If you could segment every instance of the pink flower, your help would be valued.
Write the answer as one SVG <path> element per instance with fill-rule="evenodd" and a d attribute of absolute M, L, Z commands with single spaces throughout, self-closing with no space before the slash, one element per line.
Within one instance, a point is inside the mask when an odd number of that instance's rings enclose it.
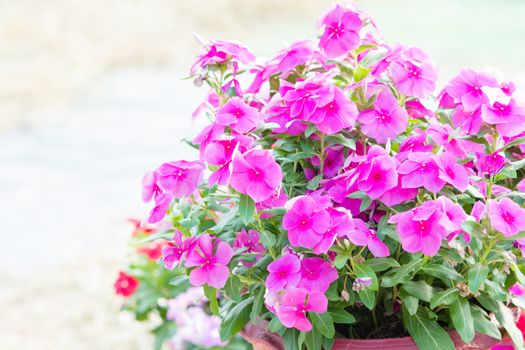
<path fill-rule="evenodd" d="M 265 247 L 260 243 L 259 233 L 255 230 L 249 230 L 247 233 L 244 227 L 241 231 L 236 234 L 236 238 L 233 245 L 237 249 L 241 249 L 246 248 L 242 253 L 261 253 L 265 252 Z M 260 259 L 265 255 L 262 254 L 256 254 L 256 260 Z M 243 264 L 247 266 L 253 265 L 254 263 L 244 261 Z"/>
<path fill-rule="evenodd" d="M 324 86 L 317 82 L 313 81 L 303 81 L 296 84 L 295 89 L 291 89 L 282 92 L 284 101 L 290 109 L 289 113 L 291 119 L 298 119 L 304 121 L 308 121 L 315 112 L 319 106 L 327 105 L 333 98 L 333 92 L 334 90 Z"/>
<path fill-rule="evenodd" d="M 453 123 L 456 128 L 460 128 L 469 134 L 477 134 L 481 128 L 482 122 L 481 114 L 479 109 L 474 110 L 469 112 L 465 111 L 463 107 L 460 104 L 454 111 L 452 115 L 452 119 Z"/>
<path fill-rule="evenodd" d="M 438 209 L 434 202 L 429 201 L 409 211 L 397 214 L 390 218 L 389 223 L 396 223 L 396 229 L 400 237 L 402 246 L 404 250 L 410 253 L 420 252 L 428 256 L 432 256 L 436 255 L 440 247 L 442 239 L 447 235 L 447 231 L 442 221 L 443 217 L 443 213 Z"/>
<path fill-rule="evenodd" d="M 244 101 L 237 97 L 233 97 L 223 106 L 216 112 L 216 124 L 224 126 L 229 126 L 233 130 L 239 133 L 244 134 L 254 129 L 265 117 L 257 109 L 245 103 Z"/>
<path fill-rule="evenodd" d="M 497 79 L 483 72 L 476 72 L 470 69 L 462 69 L 459 75 L 452 79 L 447 87 L 445 88 L 447 93 L 456 100 L 460 101 L 464 108 L 465 112 L 471 112 L 479 108 L 482 103 L 486 101 L 486 97 L 481 87 L 497 87 L 498 85 Z"/>
<path fill-rule="evenodd" d="M 193 143 L 200 146 L 199 149 L 201 159 L 203 159 L 204 154 L 205 150 L 209 144 L 213 141 L 218 139 L 224 132 L 225 127 L 214 123 L 207 126 L 193 139 Z"/>
<path fill-rule="evenodd" d="M 517 186 L 518 191 L 523 192 L 525 192 L 525 179 L 523 179 L 517 184 L 516 188 Z"/>
<path fill-rule="evenodd" d="M 362 168 L 360 168 L 358 186 L 359 190 L 363 191 L 372 199 L 376 199 L 383 195 L 387 191 L 398 185 L 398 175 L 396 169 L 396 161 L 388 155 L 382 155 L 373 158 L 370 160 L 362 164 Z"/>
<path fill-rule="evenodd" d="M 277 292 L 283 289 L 297 286 L 301 278 L 301 262 L 298 256 L 291 254 L 287 254 L 282 256 L 267 266 L 269 273 L 265 283 L 266 288 L 271 292 Z"/>
<path fill-rule="evenodd" d="M 433 158 L 433 154 L 426 152 L 414 152 L 408 154 L 407 159 L 397 170 L 398 174 L 407 175 L 402 177 L 402 188 L 417 188 L 422 186 L 429 191 L 436 193 L 442 189 L 445 183 L 439 176 L 439 169 Z"/>
<path fill-rule="evenodd" d="M 174 197 L 179 198 L 191 195 L 195 191 L 202 180 L 203 176 L 203 164 L 197 161 L 187 161 L 181 160 L 162 164 L 157 170 L 158 176 L 158 183 L 159 187 L 173 195 Z"/>
<path fill-rule="evenodd" d="M 332 208 L 326 208 L 330 216 L 330 228 L 320 236 L 320 240 L 313 248 L 314 253 L 318 254 L 322 254 L 327 253 L 330 248 L 331 248 L 335 241 L 336 237 L 341 236 L 346 232 L 353 229 L 354 227 L 352 219 L 350 215 L 343 211 Z"/>
<path fill-rule="evenodd" d="M 324 27 L 324 31 L 320 39 L 319 47 L 326 56 L 330 58 L 333 58 L 348 54 L 352 50 L 358 47 L 360 44 L 359 30 L 361 30 L 362 22 L 357 13 L 343 7 L 336 5 L 320 20 L 320 25 Z"/>
<path fill-rule="evenodd" d="M 282 299 L 281 305 L 277 312 L 277 317 L 285 327 L 291 328 L 293 327 L 303 332 L 308 332 L 312 330 L 312 325 L 308 319 L 306 313 L 309 312 L 323 313 L 327 311 L 327 300 L 323 293 L 316 291 L 308 293 L 303 289 L 288 289 Z"/>
<path fill-rule="evenodd" d="M 168 193 L 163 193 L 155 198 L 155 206 L 150 212 L 147 222 L 151 224 L 161 221 L 165 217 L 167 210 L 171 203 L 173 199 L 172 195 Z"/>
<path fill-rule="evenodd" d="M 501 136 L 512 137 L 518 135 L 524 131 L 525 131 L 525 109 L 521 106 L 517 105 L 515 100 L 511 98 L 506 102 L 495 101 L 493 104 L 483 104 L 481 108 L 481 117 L 487 124 L 496 124 L 496 129 Z"/>
<path fill-rule="evenodd" d="M 480 154 L 477 161 L 476 166 L 482 173 L 487 173 L 493 175 L 501 171 L 505 165 L 507 161 L 505 157 L 497 153 L 491 154 Z"/>
<path fill-rule="evenodd" d="M 460 204 L 454 202 L 449 198 L 444 196 L 440 196 L 435 202 L 436 204 L 444 215 L 442 221 L 441 221 L 447 232 L 448 236 L 448 240 L 452 240 L 454 237 L 462 232 L 464 233 L 464 237 L 466 242 L 470 242 L 470 237 L 467 233 L 462 231 L 461 224 L 467 220 L 467 216 L 464 210 Z"/>
<path fill-rule="evenodd" d="M 195 246 L 188 254 L 185 264 L 186 267 L 197 267 L 190 272 L 190 283 L 194 286 L 201 286 L 205 284 L 215 288 L 223 288 L 229 275 L 229 270 L 227 265 L 230 261 L 233 255 L 233 249 L 226 243 L 217 238 L 213 243 L 210 235 L 205 234 L 198 237 Z"/>
<path fill-rule="evenodd" d="M 525 230 L 525 209 L 522 208 L 516 203 L 507 197 L 503 197 L 498 203 L 494 200 L 489 200 L 488 203 L 489 216 L 491 224 L 495 229 L 507 237 L 513 236 Z"/>
<path fill-rule="evenodd" d="M 395 139 L 397 135 L 405 131 L 408 124 L 408 115 L 406 110 L 399 105 L 397 100 L 391 92 L 385 88 L 380 92 L 372 109 L 367 109 L 360 113 L 358 119 L 361 124 L 361 129 L 364 134 L 374 139 L 379 143 L 384 144 L 389 139 Z"/>
<path fill-rule="evenodd" d="M 525 286 L 521 285 L 521 284 L 517 282 L 509 288 L 509 292 L 513 295 L 518 297 L 525 296 Z"/>
<path fill-rule="evenodd" d="M 274 195 L 281 184 L 283 175 L 280 167 L 273 157 L 270 150 L 252 150 L 242 154 L 237 154 L 234 159 L 232 165 L 231 186 L 236 190 L 241 193 L 249 195 L 255 202 L 260 202 L 265 200 Z"/>
<path fill-rule="evenodd" d="M 309 62 L 312 58 L 314 53 L 313 45 L 311 41 L 307 40 L 301 40 L 293 43 L 287 48 L 280 51 L 277 55 L 272 61 L 277 62 L 277 69 L 281 72 L 287 72 L 293 69 L 299 65 L 304 65 Z"/>
<path fill-rule="evenodd" d="M 346 233 L 346 237 L 356 246 L 367 246 L 371 253 L 376 257 L 386 257 L 390 255 L 389 250 L 385 243 L 380 240 L 375 233 L 375 231 L 368 228 L 365 222 L 359 219 L 354 219 L 354 223 L 355 229 Z"/>
<path fill-rule="evenodd" d="M 177 230 L 171 241 L 170 240 L 168 244 L 162 251 L 162 258 L 165 268 L 172 270 L 176 264 L 181 262 L 190 245 L 190 240 L 183 240 L 182 233 Z"/>
<path fill-rule="evenodd" d="M 399 59 L 395 59 L 391 66 L 391 74 L 394 81 L 399 92 L 409 96 L 413 96 L 421 98 L 425 98 L 434 91 L 438 74 L 437 70 L 437 66 L 434 60 L 427 54 L 418 48 L 406 48 L 404 46 Z"/>
<path fill-rule="evenodd" d="M 456 158 L 452 154 L 448 153 L 444 153 L 440 156 L 435 156 L 434 159 L 439 169 L 439 178 L 453 186 L 460 191 L 463 192 L 466 190 L 469 184 L 468 173 L 465 167 L 457 163 Z"/>
<path fill-rule="evenodd" d="M 452 137 L 454 131 L 450 125 L 442 124 L 432 121 L 430 127 L 426 131 L 435 143 L 441 146 L 444 146 L 445 150 L 456 157 L 463 159 L 467 158 L 470 152 L 479 152 L 483 150 L 483 146 L 467 140 L 456 137 Z"/>
<path fill-rule="evenodd" d="M 334 134 L 340 132 L 342 129 L 354 127 L 358 112 L 355 103 L 348 98 L 341 89 L 331 84 L 327 89 L 322 89 L 318 91 L 328 96 L 331 96 L 326 103 L 319 102 L 317 108 L 307 121 L 309 121 L 315 124 L 320 131 L 326 134 Z"/>
<path fill-rule="evenodd" d="M 211 65 L 223 64 L 229 61 L 238 62 L 245 64 L 249 63 L 255 60 L 255 56 L 242 44 L 234 41 L 228 41 L 212 40 L 209 44 L 205 45 L 205 52 L 199 55 L 196 61 L 190 69 L 191 74 L 197 74 L 199 69 L 204 69 Z"/>
<path fill-rule="evenodd" d="M 157 198 L 162 192 L 161 188 L 157 185 L 158 176 L 156 172 L 148 171 L 144 176 L 142 180 L 142 198 L 144 202 L 150 202 L 153 198 Z"/>
<path fill-rule="evenodd" d="M 305 289 L 309 292 L 318 291 L 322 293 L 326 292 L 333 281 L 337 280 L 338 276 L 337 269 L 334 268 L 331 263 L 321 258 L 315 257 L 310 258 L 305 258 L 302 260 L 301 271 L 301 279 L 297 287 Z"/>
<path fill-rule="evenodd" d="M 289 202 L 293 205 L 288 212 L 283 216 L 282 228 L 288 231 L 288 237 L 291 245 L 309 248 L 315 247 L 321 239 L 323 234 L 330 229 L 330 215 L 324 206 L 320 206 L 311 196 L 301 196 L 293 199 Z"/>

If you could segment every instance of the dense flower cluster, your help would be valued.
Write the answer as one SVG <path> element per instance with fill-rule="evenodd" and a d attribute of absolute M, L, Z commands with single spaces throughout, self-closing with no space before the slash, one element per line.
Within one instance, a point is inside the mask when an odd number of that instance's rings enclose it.
<path fill-rule="evenodd" d="M 489 325 L 486 311 L 497 313 L 498 322 L 512 334 L 514 329 L 500 314 L 525 288 L 516 247 L 525 253 L 524 161 L 525 109 L 514 95 L 515 85 L 487 72 L 464 69 L 434 96 L 438 72 L 436 62 L 420 48 L 388 45 L 380 39 L 371 18 L 351 7 L 336 4 L 319 21 L 320 41 L 296 41 L 269 60 L 259 62 L 247 48 L 236 42 L 210 41 L 191 69 L 197 85 L 207 84 L 211 91 L 194 116 L 206 111 L 211 123 L 192 141 L 199 150 L 199 160 L 166 162 L 143 178 L 143 200 L 156 202 L 147 221 L 153 223 L 167 218 L 176 233 L 161 255 L 166 268 L 183 265 L 188 268 L 191 284 L 213 290 L 222 288 L 228 314 L 223 322 L 246 318 L 236 306 L 252 306 L 251 321 L 261 317 L 304 332 L 320 332 L 324 338 L 334 338 L 333 323 L 346 324 L 365 306 L 370 311 L 360 318 L 364 324 L 393 315 L 402 322 L 421 348 L 430 349 L 410 321 L 415 315 L 437 329 L 444 350 L 453 344 L 440 326 L 456 327 L 464 342 L 471 342 L 475 330 L 497 337 Z M 467 308 L 469 317 L 459 320 L 459 313 Z M 220 335 L 231 336 L 228 323 Z M 496 308 L 486 300 L 496 299 Z M 277 317 L 263 312 L 264 307 Z"/>

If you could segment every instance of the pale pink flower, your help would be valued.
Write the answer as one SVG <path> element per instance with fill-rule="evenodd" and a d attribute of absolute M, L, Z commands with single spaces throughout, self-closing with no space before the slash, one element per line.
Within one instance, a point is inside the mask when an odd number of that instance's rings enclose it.
<path fill-rule="evenodd" d="M 319 47 L 326 56 L 330 58 L 333 58 L 348 54 L 352 50 L 356 48 L 360 45 L 360 39 L 359 32 L 362 25 L 362 21 L 357 13 L 349 9 L 347 9 L 339 5 L 335 5 L 320 21 L 320 25 L 324 27 L 324 31 L 320 39 Z"/>
<path fill-rule="evenodd" d="M 303 332 L 308 332 L 312 330 L 312 325 L 307 318 L 307 312 L 323 313 L 327 311 L 327 300 L 324 294 L 317 291 L 313 291 L 309 293 L 303 289 L 288 289 L 285 293 L 282 299 L 281 304 L 277 312 L 277 316 L 283 325 L 288 328 L 292 328 L 293 327 Z"/>
<path fill-rule="evenodd" d="M 400 106 L 394 95 L 387 89 L 384 89 L 379 93 L 372 109 L 365 110 L 360 113 L 358 119 L 361 124 L 361 129 L 364 134 L 374 139 L 379 143 L 384 144 L 389 139 L 393 140 L 399 134 L 406 130 L 408 123 L 408 115 L 406 110 Z"/>
<path fill-rule="evenodd" d="M 242 154 L 237 154 L 234 159 L 232 165 L 232 173 L 230 181 L 232 187 L 239 192 L 248 195 L 256 202 L 264 201 L 274 195 L 281 183 L 283 177 L 281 168 L 277 162 L 273 158 L 271 151 L 267 150 L 252 150 Z"/>
<path fill-rule="evenodd" d="M 308 40 L 301 40 L 293 43 L 287 48 L 279 51 L 276 57 L 272 61 L 276 62 L 277 68 L 280 72 L 286 72 L 291 70 L 295 68 L 300 65 L 304 65 L 308 63 L 312 58 L 314 53 L 313 43 Z"/>
<path fill-rule="evenodd" d="M 499 202 L 492 200 L 488 200 L 488 206 L 490 222 L 493 227 L 507 237 L 513 236 L 525 230 L 525 209 L 522 208 L 516 203 L 507 197 L 503 197 Z"/>
<path fill-rule="evenodd" d="M 236 62 L 245 64 L 253 62 L 255 60 L 255 56 L 241 43 L 233 41 L 227 41 L 213 40 L 206 44 L 204 52 L 198 56 L 190 71 L 192 75 L 199 73 L 199 69 L 204 69 L 211 65 L 223 64 L 229 62 Z"/>
<path fill-rule="evenodd" d="M 244 228 L 236 234 L 236 239 L 234 240 L 233 247 L 236 249 L 244 249 L 242 253 L 256 253 L 256 258 L 257 260 L 263 257 L 263 254 L 259 254 L 265 252 L 265 247 L 261 244 L 258 231 L 252 229 L 247 232 Z M 251 266 L 253 263 L 243 262 L 247 266 Z"/>
<path fill-rule="evenodd" d="M 227 265 L 230 261 L 233 255 L 233 249 L 227 243 L 222 241 L 217 237 L 213 243 L 210 235 L 205 234 L 198 237 L 194 247 L 188 253 L 185 264 L 186 267 L 197 267 L 190 272 L 190 283 L 194 286 L 201 286 L 205 284 L 215 288 L 223 288 L 229 275 L 229 270 Z"/>
<path fill-rule="evenodd" d="M 517 104 L 515 100 L 511 98 L 508 102 L 504 102 L 496 101 L 492 104 L 483 104 L 481 108 L 481 117 L 487 124 L 496 124 L 496 129 L 500 135 L 508 137 L 513 137 L 525 131 L 525 108 Z"/>
<path fill-rule="evenodd" d="M 150 211 L 149 216 L 147 222 L 151 224 L 156 223 L 160 221 L 164 218 L 169 207 L 174 198 L 170 193 L 162 193 L 155 198 L 155 204 L 154 208 Z"/>
<path fill-rule="evenodd" d="M 155 171 L 148 171 L 144 176 L 142 180 L 142 198 L 144 202 L 150 202 L 153 198 L 157 198 L 162 192 L 162 189 L 157 185 L 158 176 Z"/>
<path fill-rule="evenodd" d="M 191 240 L 184 240 L 181 232 L 177 230 L 173 237 L 171 241 L 169 241 L 167 246 L 163 248 L 162 253 L 162 260 L 165 268 L 172 270 L 176 265 L 176 264 L 180 264 L 183 258 L 187 252 L 190 245 Z"/>
<path fill-rule="evenodd" d="M 518 191 L 523 192 L 525 192 L 525 179 L 523 179 L 517 184 L 516 188 L 517 186 Z"/>
<path fill-rule="evenodd" d="M 297 286 L 301 278 L 301 262 L 298 256 L 291 254 L 287 254 L 280 257 L 269 265 L 267 267 L 269 274 L 266 280 L 265 285 L 268 290 L 273 293 L 277 292 L 283 289 Z"/>

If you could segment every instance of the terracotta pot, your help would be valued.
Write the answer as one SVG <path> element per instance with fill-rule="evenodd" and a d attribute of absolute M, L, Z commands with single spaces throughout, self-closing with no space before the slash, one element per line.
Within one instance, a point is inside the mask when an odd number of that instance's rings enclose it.
<path fill-rule="evenodd" d="M 401 338 L 371 339 L 336 339 L 332 350 L 419 350 L 410 336 Z M 267 323 L 261 323 L 257 324 L 249 324 L 241 334 L 246 340 L 252 344 L 255 350 L 284 350 L 283 340 L 276 334 L 272 333 L 267 330 Z M 471 344 L 464 344 L 461 340 L 456 331 L 449 332 L 457 350 L 488 350 L 500 341 L 478 333 Z"/>

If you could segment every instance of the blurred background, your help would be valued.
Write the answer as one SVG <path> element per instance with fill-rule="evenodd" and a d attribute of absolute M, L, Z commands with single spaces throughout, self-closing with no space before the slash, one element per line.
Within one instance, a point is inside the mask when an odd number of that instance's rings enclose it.
<path fill-rule="evenodd" d="M 142 218 L 149 208 L 140 201 L 140 181 L 144 172 L 165 161 L 195 157 L 194 152 L 180 142 L 182 138 L 192 138 L 205 122 L 201 120 L 191 121 L 191 113 L 206 91 L 193 87 L 191 81 L 182 81 L 199 49 L 192 35 L 193 31 L 206 38 L 242 40 L 257 56 L 267 57 L 294 40 L 316 36 L 315 23 L 322 10 L 331 4 L 331 0 L 208 0 L 0 0 L 0 311 L 0 349 L 151 349 L 151 341 L 146 328 L 127 315 L 118 313 L 121 300 L 113 295 L 112 284 L 126 255 L 126 242 L 133 228 L 125 220 L 130 217 Z M 434 56 L 440 67 L 440 83 L 444 83 L 465 66 L 480 69 L 489 66 L 497 69 L 506 77 L 516 82 L 522 97 L 525 91 L 525 0 L 440 0 L 357 0 L 356 5 L 376 18 L 388 42 L 419 46 Z"/>

